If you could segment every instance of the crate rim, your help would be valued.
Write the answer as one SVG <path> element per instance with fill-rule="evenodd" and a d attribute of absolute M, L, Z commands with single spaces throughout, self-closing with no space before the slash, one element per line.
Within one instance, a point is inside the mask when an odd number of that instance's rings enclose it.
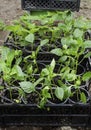
<path fill-rule="evenodd" d="M 44 10 L 49 11 L 54 11 L 52 10 L 56 11 L 55 10 L 63 11 L 67 10 L 67 9 L 62 9 L 60 8 L 61 9 L 54 8 L 56 9 L 50 8 L 44 8 L 46 9 L 42 8 L 44 9 L 38 8 L 29 8 L 31 7 L 27 8 L 25 6 L 25 0 L 21 0 L 21 7 L 23 10 L 30 11 L 40 11 Z M 64 2 L 62 1 L 69 2 L 77 2 L 77 6 L 76 9 L 68 9 L 69 10 L 73 11 L 77 11 L 78 12 L 80 8 L 80 4 L 81 0 L 58 0 L 60 1 Z M 48 0 L 50 1 L 52 0 Z"/>

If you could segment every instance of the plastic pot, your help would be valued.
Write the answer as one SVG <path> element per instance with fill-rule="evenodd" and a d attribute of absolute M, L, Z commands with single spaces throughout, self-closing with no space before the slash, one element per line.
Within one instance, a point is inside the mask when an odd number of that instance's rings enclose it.
<path fill-rule="evenodd" d="M 22 94 L 21 96 L 19 93 L 20 88 L 18 87 L 11 87 L 4 89 L 1 93 L 0 95 L 1 99 L 1 103 L 5 104 L 16 103 L 22 103 L 22 99 L 24 95 Z"/>
<path fill-rule="evenodd" d="M 62 101 L 56 98 L 56 97 L 53 99 L 48 99 L 47 103 L 53 105 L 58 105 L 67 104 L 69 102 L 69 98 L 66 99 Z"/>
<path fill-rule="evenodd" d="M 69 98 L 61 100 L 56 97 L 54 93 L 55 89 L 55 86 L 53 86 L 51 91 L 50 92 L 52 98 L 50 99 L 48 99 L 47 103 L 48 101 L 48 104 L 56 105 L 65 104 L 69 102 Z"/>
<path fill-rule="evenodd" d="M 77 75 L 78 75 L 82 76 L 85 72 L 86 71 L 83 65 L 79 64 L 81 65 L 78 65 L 77 70 Z"/>
<path fill-rule="evenodd" d="M 75 104 L 85 104 L 89 102 L 90 98 L 89 92 L 84 88 L 77 88 L 79 89 L 72 88 L 72 92 L 73 94 L 69 99 L 70 103 Z M 82 102 L 80 98 L 80 94 L 83 93 L 84 93 L 86 97 L 86 101 L 87 99 L 86 103 Z"/>

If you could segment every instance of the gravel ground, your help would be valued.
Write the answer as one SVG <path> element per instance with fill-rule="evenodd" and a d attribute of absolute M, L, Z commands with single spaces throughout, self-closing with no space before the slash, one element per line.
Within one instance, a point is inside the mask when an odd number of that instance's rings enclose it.
<path fill-rule="evenodd" d="M 21 0 L 0 0 L 0 18 L 1 18 L 7 23 L 9 24 L 13 21 L 12 20 L 17 18 L 21 15 L 22 15 L 24 11 L 22 11 L 21 6 Z"/>
<path fill-rule="evenodd" d="M 91 19 L 91 0 L 81 0 L 81 4 L 80 11 L 76 13 L 78 16 L 83 16 L 89 19 Z"/>

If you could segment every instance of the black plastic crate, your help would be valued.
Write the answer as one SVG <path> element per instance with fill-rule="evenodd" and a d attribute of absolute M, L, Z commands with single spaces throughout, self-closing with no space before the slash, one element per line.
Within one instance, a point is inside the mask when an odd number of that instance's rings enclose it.
<path fill-rule="evenodd" d="M 1 118 L 2 118 L 2 122 L 0 122 L 2 126 L 12 126 L 17 125 L 22 126 L 26 125 L 33 126 L 66 126 L 83 127 L 87 127 L 87 126 L 91 127 L 91 121 L 90 123 L 91 117 L 91 105 L 85 104 L 87 105 L 74 105 L 68 104 L 54 105 L 56 104 L 48 105 L 47 104 L 46 109 L 41 109 L 40 109 L 35 105 L 16 105 L 10 104 L 12 105 L 0 105 L 0 109 L 1 107 L 3 112 Z M 47 108 L 51 107 L 49 111 Z"/>
<path fill-rule="evenodd" d="M 34 11 L 39 10 L 66 10 L 79 11 L 80 5 L 80 0 L 21 0 L 22 2 L 22 8 L 25 10 L 30 10 L 28 11 L 36 10 Z"/>
<path fill-rule="evenodd" d="M 72 103 L 70 99 L 67 100 L 67 102 L 58 104 L 54 103 L 51 103 L 49 100 L 47 104 L 46 104 L 44 109 L 40 109 L 36 104 L 19 104 L 7 103 L 6 101 L 6 104 L 0 104 L 0 126 L 4 127 L 9 126 L 42 126 L 40 127 L 50 126 L 54 127 L 61 126 L 81 127 L 91 127 L 91 94 L 88 101 L 86 104 L 76 103 Z M 85 88 L 87 92 L 88 90 L 88 85 L 86 86 L 85 84 L 86 88 Z M 85 67 L 86 63 L 84 66 Z M 90 69 L 89 66 L 88 68 Z"/>

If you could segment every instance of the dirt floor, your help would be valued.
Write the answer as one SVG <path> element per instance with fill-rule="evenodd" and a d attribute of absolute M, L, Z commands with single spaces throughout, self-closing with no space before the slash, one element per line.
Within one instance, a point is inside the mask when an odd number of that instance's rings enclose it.
<path fill-rule="evenodd" d="M 89 19 L 91 19 L 91 0 L 81 0 L 80 11 L 76 14 L 79 16 L 83 16 Z"/>
<path fill-rule="evenodd" d="M 0 18 L 1 18 L 7 23 L 11 23 L 12 20 L 17 18 L 19 16 L 23 14 L 23 12 L 21 8 L 21 0 L 0 0 Z"/>
<path fill-rule="evenodd" d="M 17 18 L 25 12 L 23 10 L 22 12 L 21 5 L 21 0 L 0 0 L 0 18 L 1 18 L 8 24 L 9 24 L 13 21 L 12 20 Z M 79 12 L 75 14 L 85 16 L 86 18 L 90 18 L 91 20 L 91 0 L 81 0 L 81 7 L 79 8 L 81 8 Z"/>
<path fill-rule="evenodd" d="M 5 23 L 9 24 L 15 19 L 16 19 L 24 13 L 24 12 L 21 8 L 21 0 L 0 0 L 0 18 L 4 20 Z M 81 5 L 80 10 L 79 12 L 75 12 L 75 13 L 78 17 L 80 15 L 81 17 L 81 15 L 87 18 L 91 19 L 91 0 L 81 0 Z M 40 128 L 38 129 L 37 129 L 29 127 L 21 128 L 14 127 L 12 128 L 6 128 L 1 130 L 45 130 Z M 55 130 L 75 130 L 76 129 L 72 129 L 69 127 L 61 127 L 63 128 L 58 128 L 56 129 Z M 47 127 L 46 130 L 49 130 Z M 50 130 L 54 130 L 55 129 L 52 129 Z M 82 128 L 81 130 L 83 130 Z"/>

